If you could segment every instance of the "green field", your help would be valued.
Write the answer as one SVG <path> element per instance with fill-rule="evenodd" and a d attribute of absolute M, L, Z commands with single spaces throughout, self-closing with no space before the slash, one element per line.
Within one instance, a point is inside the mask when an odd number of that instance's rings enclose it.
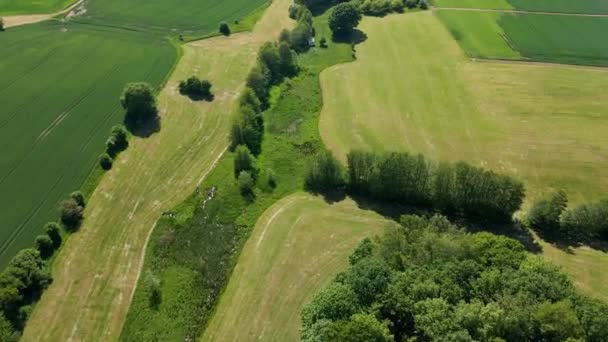
<path fill-rule="evenodd" d="M 374 212 L 362 210 L 350 199 L 330 205 L 321 198 L 299 193 L 285 198 L 274 205 L 260 217 L 241 255 L 225 292 L 222 296 L 216 312 L 201 341 L 299 341 L 300 312 L 304 304 L 310 301 L 312 295 L 331 281 L 335 275 L 346 267 L 351 250 L 365 237 L 381 234 L 384 227 L 392 223 Z"/>
<path fill-rule="evenodd" d="M 78 21 L 92 22 L 101 25 L 126 27 L 131 29 L 151 31 L 174 34 L 195 35 L 201 35 L 216 32 L 221 21 L 227 21 L 231 26 L 235 24 L 235 20 L 241 20 L 253 11 L 268 3 L 268 0 L 233 0 L 227 1 L 205 0 L 187 0 L 181 1 L 177 4 L 168 6 L 165 0 L 133 0 L 129 1 L 97 0 L 87 2 L 85 15 L 77 18 Z"/>
<path fill-rule="evenodd" d="M 176 49 L 166 41 L 147 36 L 79 25 L 62 25 L 52 22 L 10 29 L 1 35 L 0 68 L 0 144 L 4 153 L 0 163 L 0 200 L 2 223 L 0 234 L 0 267 L 4 266 L 19 249 L 32 246 L 34 239 L 46 221 L 57 218 L 59 201 L 80 187 L 94 165 L 112 126 L 122 121 L 123 114 L 118 99 L 125 83 L 133 81 L 146 81 L 156 85 L 161 83 L 177 57 Z"/>
<path fill-rule="evenodd" d="M 608 85 L 608 70 L 563 66 L 539 65 L 502 62 L 470 62 L 436 16 L 429 13 L 417 13 L 383 18 L 365 18 L 360 26 L 369 38 L 357 48 L 357 62 L 336 66 L 324 72 L 321 78 L 325 104 L 321 117 L 320 130 L 326 145 L 342 158 L 351 148 L 420 152 L 438 160 L 463 160 L 518 177 L 525 182 L 528 203 L 541 194 L 555 188 L 565 188 L 574 203 L 603 196 L 608 190 L 608 176 L 605 171 L 608 166 L 608 139 L 604 131 L 608 121 L 605 110 L 608 100 L 602 93 Z M 606 254 L 592 250 L 595 260 L 606 260 Z M 576 276 L 577 269 L 564 263 L 568 270 Z M 362 93 L 360 83 L 370 84 Z"/>
<path fill-rule="evenodd" d="M 537 14 L 508 14 L 497 12 L 467 11 L 450 11 L 443 10 L 436 12 L 464 49 L 470 56 L 478 58 L 501 59 L 521 59 L 537 61 L 587 65 L 608 66 L 608 45 L 605 41 L 603 32 L 608 31 L 608 17 L 596 17 L 564 16 Z"/>
<path fill-rule="evenodd" d="M 438 7 L 469 8 L 490 9 L 514 9 L 523 11 L 546 12 L 569 13 L 592 14 L 608 14 L 608 2 L 601 0 L 434 0 L 434 4 Z"/>
<path fill-rule="evenodd" d="M 64 9 L 76 1 L 74 0 L 0 0 L 0 16 L 30 14 L 41 14 L 52 13 Z"/>

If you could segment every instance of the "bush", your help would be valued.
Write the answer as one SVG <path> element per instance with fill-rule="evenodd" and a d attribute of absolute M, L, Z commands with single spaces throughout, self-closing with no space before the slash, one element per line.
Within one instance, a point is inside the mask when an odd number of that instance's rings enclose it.
<path fill-rule="evenodd" d="M 561 218 L 561 230 L 572 236 L 577 236 L 585 238 L 597 238 L 599 237 L 608 238 L 608 199 L 597 202 L 589 203 L 580 205 L 572 209 L 569 209 L 564 212 Z"/>
<path fill-rule="evenodd" d="M 247 147 L 243 145 L 239 145 L 236 149 L 235 153 L 234 162 L 234 171 L 235 177 L 239 177 L 242 171 L 246 171 L 251 172 L 255 169 L 255 159 Z"/>
<path fill-rule="evenodd" d="M 156 100 L 153 89 L 148 83 L 140 82 L 138 83 L 128 83 L 124 89 L 120 101 L 123 108 L 127 111 L 125 121 L 131 124 L 140 125 L 148 120 L 155 119 L 157 116 Z"/>
<path fill-rule="evenodd" d="M 111 156 L 107 153 L 102 153 L 99 158 L 99 163 L 103 170 L 107 170 L 106 171 L 111 169 L 113 165 L 113 160 Z"/>
<path fill-rule="evenodd" d="M 52 255 L 54 251 L 54 245 L 52 240 L 48 235 L 44 234 L 45 235 L 38 235 L 35 240 L 36 245 L 36 249 L 40 252 L 41 257 L 46 259 Z"/>
<path fill-rule="evenodd" d="M 327 41 L 325 37 L 321 37 L 320 41 L 319 42 L 321 48 L 327 48 Z"/>
<path fill-rule="evenodd" d="M 47 235 L 49 236 L 53 243 L 53 247 L 56 249 L 61 245 L 62 241 L 59 224 L 55 222 L 49 222 L 44 226 L 44 230 Z"/>
<path fill-rule="evenodd" d="M 343 187 L 345 183 L 343 167 L 341 165 L 333 156 L 330 152 L 325 151 L 318 154 L 309 165 L 305 175 L 305 185 L 306 189 L 317 192 L 329 192 L 339 190 Z"/>
<path fill-rule="evenodd" d="M 560 190 L 541 200 L 535 203 L 530 210 L 528 217 L 530 224 L 535 228 L 549 232 L 557 232 L 560 228 L 560 217 L 563 211 L 566 209 L 568 200 L 565 191 Z"/>
<path fill-rule="evenodd" d="M 0 19 L 0 31 L 4 31 L 5 27 L 4 26 L 4 20 L 1 16 Z"/>
<path fill-rule="evenodd" d="M 111 134 L 110 138 L 106 142 L 106 152 L 111 155 L 115 155 L 119 152 L 127 148 L 128 144 L 128 133 L 126 129 L 123 125 L 116 125 L 112 127 Z"/>
<path fill-rule="evenodd" d="M 241 171 L 239 174 L 238 179 L 238 183 L 241 194 L 246 195 L 251 194 L 253 191 L 254 180 L 250 172 L 246 171 Z"/>
<path fill-rule="evenodd" d="M 420 0 L 419 7 L 424 10 L 427 10 L 428 8 L 428 4 L 426 0 Z"/>
<path fill-rule="evenodd" d="M 86 204 L 84 195 L 79 191 L 75 191 L 70 194 L 70 198 L 71 198 L 77 202 L 79 206 L 84 207 L 82 208 L 86 207 Z"/>
<path fill-rule="evenodd" d="M 212 85 L 210 81 L 206 80 L 201 80 L 195 76 L 193 76 L 184 81 L 180 81 L 179 88 L 180 93 L 188 96 L 194 99 L 208 99 L 212 96 L 211 89 Z"/>
<path fill-rule="evenodd" d="M 221 22 L 219 26 L 219 32 L 224 35 L 227 36 L 231 34 L 231 30 L 229 26 L 226 22 Z"/>
<path fill-rule="evenodd" d="M 60 208 L 61 214 L 61 220 L 68 230 L 75 230 L 81 223 L 84 217 L 83 210 L 84 212 L 84 208 L 78 204 L 78 202 L 72 198 L 63 201 Z"/>
<path fill-rule="evenodd" d="M 353 4 L 346 2 L 347 3 L 342 3 L 335 6 L 330 15 L 329 20 L 329 26 L 333 33 L 336 37 L 349 35 L 353 30 L 359 23 L 361 16 L 356 8 Z"/>
<path fill-rule="evenodd" d="M 149 296 L 149 304 L 152 309 L 158 310 L 162 301 L 162 295 L 160 283 L 160 280 L 151 273 L 148 273 L 146 277 L 146 287 L 148 288 Z"/>
<path fill-rule="evenodd" d="M 276 188 L 277 184 L 276 180 L 276 176 L 273 170 L 271 169 L 267 169 L 266 174 L 266 183 L 272 188 Z"/>
<path fill-rule="evenodd" d="M 288 10 L 289 16 L 292 19 L 296 20 L 299 15 L 299 13 L 301 9 L 301 5 L 295 4 L 295 3 L 290 5 Z"/>

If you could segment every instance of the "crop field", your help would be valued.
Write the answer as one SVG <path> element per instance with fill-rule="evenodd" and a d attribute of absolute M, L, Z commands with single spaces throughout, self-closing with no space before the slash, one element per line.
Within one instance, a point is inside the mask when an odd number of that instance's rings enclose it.
<path fill-rule="evenodd" d="M 465 50 L 471 57 L 495 59 L 521 59 L 537 61 L 587 65 L 608 66 L 608 44 L 605 44 L 604 34 L 608 29 L 608 17 L 563 16 L 538 14 L 515 14 L 495 12 L 471 11 L 459 11 L 439 10 L 438 15 L 446 25 Z"/>
<path fill-rule="evenodd" d="M 167 6 L 166 0 L 138 0 L 126 1 L 99 0 L 86 3 L 87 12 L 77 19 L 104 25 L 126 27 L 134 29 L 176 34 L 192 35 L 197 34 L 208 34 L 217 31 L 220 22 L 225 21 L 231 25 L 235 25 L 235 20 L 241 20 L 255 10 L 267 4 L 269 0 L 233 0 L 227 1 L 205 0 L 190 0 L 180 1 L 178 5 Z"/>
<path fill-rule="evenodd" d="M 588 14 L 608 14 L 608 3 L 603 0 L 579 0 L 575 1 L 569 0 L 434 0 L 435 5 L 439 7 L 468 8 L 491 9 L 512 9 L 524 11 L 539 12 L 571 13 Z"/>
<path fill-rule="evenodd" d="M 174 207 L 188 196 L 213 167 L 226 148 L 234 101 L 250 68 L 255 63 L 255 54 L 260 44 L 278 35 L 288 18 L 285 14 L 289 1 L 274 1 L 252 33 L 237 34 L 227 38 L 221 37 L 185 45 L 184 54 L 167 84 L 159 96 L 159 109 L 161 113 L 161 131 L 147 138 L 133 137 L 127 150 L 120 155 L 113 168 L 101 181 L 91 198 L 85 212 L 85 220 L 79 232 L 70 238 L 57 257 L 53 266 L 54 281 L 36 306 L 24 332 L 23 341 L 48 340 L 114 341 L 119 338 L 137 281 L 149 234 L 164 211 Z M 177 83 L 193 74 L 211 80 L 215 97 L 213 102 L 194 102 L 176 92 Z"/>
<path fill-rule="evenodd" d="M 223 294 L 216 312 L 201 341 L 299 341 L 300 311 L 315 292 L 327 285 L 348 264 L 348 257 L 354 248 L 363 238 L 381 234 L 384 227 L 392 223 L 374 212 L 362 210 L 350 199 L 330 205 L 321 198 L 298 192 L 276 203 L 261 216 L 243 250 L 226 290 Z"/>
<path fill-rule="evenodd" d="M 320 129 L 325 144 L 344 160 L 346 153 L 353 148 L 380 150 L 404 150 L 416 153 L 420 152 L 439 160 L 464 160 L 518 177 L 525 182 L 528 202 L 551 189 L 564 188 L 574 202 L 596 198 L 605 194 L 608 189 L 608 177 L 604 171 L 608 165 L 608 139 L 604 133 L 608 120 L 605 110 L 608 100 L 601 92 L 608 86 L 608 70 L 568 66 L 540 65 L 503 62 L 470 62 L 436 17 L 428 12 L 382 18 L 365 18 L 360 26 L 369 38 L 357 48 L 357 61 L 328 69 L 321 76 L 325 104 L 321 117 Z M 606 253 L 585 251 L 599 260 L 606 260 Z M 371 84 L 363 94 L 358 84 L 364 80 Z M 569 267 L 569 271 L 577 275 L 575 267 Z"/>
<path fill-rule="evenodd" d="M 42 14 L 55 12 L 67 7 L 76 0 L 46 0 L 42 1 L 38 0 L 0 0 L 0 16 L 28 14 Z"/>
<path fill-rule="evenodd" d="M 118 99 L 125 83 L 140 80 L 156 85 L 161 83 L 176 59 L 176 49 L 166 41 L 134 34 L 74 25 L 65 26 L 51 22 L 9 29 L 0 36 L 0 75 L 0 143 L 3 153 L 0 164 L 0 215 L 2 222 L 0 233 L 0 267 L 4 266 L 18 250 L 33 245 L 35 236 L 41 232 L 43 224 L 58 217 L 58 203 L 71 192 L 78 189 L 95 164 L 112 125 L 121 122 L 123 114 Z"/>

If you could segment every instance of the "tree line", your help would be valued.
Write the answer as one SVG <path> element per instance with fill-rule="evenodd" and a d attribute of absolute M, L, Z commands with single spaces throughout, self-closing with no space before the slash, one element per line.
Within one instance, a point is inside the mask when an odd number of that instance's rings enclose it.
<path fill-rule="evenodd" d="M 529 255 L 520 243 L 512 239 L 487 233 L 469 234 L 455 226 L 442 216 L 427 218 L 416 216 L 403 216 L 400 227 L 388 229 L 381 238 L 363 240 L 350 256 L 348 269 L 336 276 L 332 283 L 314 296 L 301 312 L 301 335 L 303 341 L 556 341 L 578 341 L 601 342 L 608 336 L 608 304 L 577 294 L 572 283 L 562 271 L 538 257 Z"/>
<path fill-rule="evenodd" d="M 413 155 L 403 152 L 379 153 L 359 151 L 354 150 L 347 155 L 347 170 L 328 152 L 322 153 L 314 159 L 310 165 L 305 178 L 305 187 L 310 190 L 320 192 L 338 190 L 345 184 L 351 193 L 382 201 L 388 201 L 400 204 L 431 207 L 445 214 L 475 217 L 496 221 L 510 221 L 513 213 L 520 209 L 524 196 L 524 187 L 521 182 L 510 177 L 477 167 L 472 166 L 464 162 L 452 163 L 438 163 L 428 160 L 422 155 Z"/>
<path fill-rule="evenodd" d="M 563 190 L 559 190 L 537 201 L 532 207 L 528 214 L 528 221 L 532 227 L 542 232 L 559 238 L 563 238 L 571 240 L 583 240 L 602 239 L 608 241 L 608 198 L 594 202 L 584 203 L 568 209 L 568 199 L 566 194 Z"/>

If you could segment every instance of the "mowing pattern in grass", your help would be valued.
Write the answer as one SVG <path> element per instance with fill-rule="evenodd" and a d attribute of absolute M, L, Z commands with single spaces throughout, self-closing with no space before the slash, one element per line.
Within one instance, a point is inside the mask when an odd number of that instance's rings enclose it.
<path fill-rule="evenodd" d="M 608 66 L 608 45 L 605 41 L 604 32 L 608 32 L 608 17 L 590 17 L 547 15 L 541 14 L 507 14 L 496 12 L 468 11 L 438 11 L 438 15 L 446 25 L 467 53 L 472 57 L 495 59 L 522 59 L 547 62 L 601 66 Z"/>
<path fill-rule="evenodd" d="M 10 15 L 33 14 L 42 14 L 55 12 L 67 7 L 76 0 L 46 0 L 42 1 L 38 0 L 0 0 L 0 16 Z"/>
<path fill-rule="evenodd" d="M 58 216 L 58 203 L 72 191 L 78 189 L 94 165 L 112 126 L 121 121 L 123 114 L 118 101 L 123 86 L 126 82 L 141 80 L 156 85 L 160 84 L 177 57 L 176 50 L 169 42 L 138 34 L 74 25 L 60 25 L 55 21 L 8 30 L 0 36 L 0 75 L 0 143 L 3 153 L 0 163 L 0 216 L 3 220 L 0 235 L 0 269 L 19 249 L 33 245 L 34 237 L 42 231 L 43 223 Z"/>
<path fill-rule="evenodd" d="M 328 69 L 321 77 L 325 102 L 321 118 L 321 133 L 327 145 L 342 159 L 351 148 L 382 150 L 398 149 L 423 153 L 439 160 L 464 160 L 519 177 L 525 182 L 529 201 L 552 188 L 566 189 L 574 203 L 604 195 L 608 189 L 608 176 L 604 171 L 608 165 L 608 139 L 604 133 L 608 120 L 605 111 L 608 100 L 602 93 L 608 86 L 608 71 L 564 66 L 527 65 L 489 62 L 477 63 L 468 61 L 450 35 L 434 16 L 427 12 L 380 18 L 365 18 L 360 26 L 369 39 L 357 48 L 357 62 Z M 578 283 L 586 281 L 577 277 L 579 270 L 566 266 L 569 262 L 564 252 L 564 265 Z M 599 260 L 606 257 L 603 252 L 590 251 Z M 604 296 L 593 287 L 588 292 L 599 297 Z M 360 86 L 364 81 L 370 85 L 363 91 Z"/>
<path fill-rule="evenodd" d="M 161 115 L 161 131 L 145 139 L 133 137 L 127 150 L 120 155 L 111 171 L 102 180 L 90 199 L 85 214 L 86 218 L 79 232 L 71 236 L 57 257 L 52 270 L 54 281 L 35 308 L 24 332 L 23 341 L 40 340 L 65 341 L 70 339 L 84 341 L 118 341 L 126 317 L 142 263 L 148 234 L 163 212 L 184 200 L 213 166 L 227 145 L 234 101 L 254 60 L 258 45 L 278 35 L 287 18 L 286 13 L 290 1 L 276 1 L 268 10 L 267 14 L 253 34 L 234 35 L 229 38 L 222 37 L 185 46 L 184 55 L 168 83 L 159 96 L 159 108 Z M 193 74 L 213 81 L 215 98 L 213 102 L 200 101 L 194 102 L 177 92 L 177 83 Z M 140 278 L 145 279 L 145 271 Z"/>
<path fill-rule="evenodd" d="M 593 14 L 608 14 L 608 3 L 604 0 L 434 0 L 435 5 L 439 7 L 467 8 L 490 9 L 513 9 L 525 11 L 545 12 L 568 13 Z"/>
<path fill-rule="evenodd" d="M 140 30 L 157 31 L 165 33 L 192 35 L 193 34 L 206 34 L 217 32 L 220 21 L 225 21 L 234 26 L 236 20 L 241 20 L 251 12 L 266 4 L 269 0 L 232 0 L 228 1 L 206 0 L 188 0 L 182 1 L 178 4 L 164 0 L 135 0 L 127 1 L 98 0 L 87 2 L 87 13 L 78 19 L 105 25 L 127 27 Z"/>
<path fill-rule="evenodd" d="M 320 198 L 304 194 L 295 194 L 280 201 L 267 210 L 258 221 L 240 257 L 228 286 L 220 301 L 218 308 L 202 340 L 207 341 L 295 341 L 299 340 L 300 314 L 303 305 L 310 301 L 312 295 L 331 281 L 335 275 L 346 267 L 349 253 L 365 237 L 381 234 L 384 226 L 392 223 L 373 212 L 362 210 L 350 199 L 330 205 Z"/>

